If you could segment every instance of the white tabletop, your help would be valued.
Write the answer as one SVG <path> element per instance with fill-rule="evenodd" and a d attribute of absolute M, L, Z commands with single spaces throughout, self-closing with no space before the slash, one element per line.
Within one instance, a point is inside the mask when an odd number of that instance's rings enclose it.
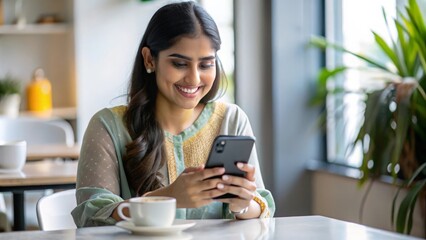
<path fill-rule="evenodd" d="M 401 239 L 399 240 L 419 239 L 412 237 L 372 228 L 361 225 L 319 216 L 305 216 L 301 217 L 288 217 L 258 220 L 258 219 L 240 221 L 228 220 L 182 220 L 184 221 L 197 222 L 194 226 L 176 235 L 154 236 L 133 235 L 129 232 L 116 226 L 98 227 L 85 228 L 74 230 L 50 231 L 28 231 L 4 233 L 0 233 L 0 239 L 60 239 L 64 240 L 71 239 L 88 239 L 92 240 L 97 239 L 204 239 L 202 240 L 215 239 L 225 240 L 230 239 L 290 239 L 305 240 L 303 239 L 316 240 L 362 240 L 366 239 L 377 240 Z"/>

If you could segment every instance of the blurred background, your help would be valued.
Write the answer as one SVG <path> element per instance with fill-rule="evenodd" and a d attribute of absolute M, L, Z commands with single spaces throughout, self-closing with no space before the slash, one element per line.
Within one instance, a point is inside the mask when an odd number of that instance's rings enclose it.
<path fill-rule="evenodd" d="M 216 21 L 222 38 L 222 47 L 218 54 L 224 66 L 229 82 L 229 86 L 223 100 L 238 104 L 249 116 L 257 141 L 257 146 L 264 182 L 274 195 L 277 208 L 275 216 L 322 215 L 359 223 L 392 231 L 390 218 L 392 199 L 397 189 L 389 182 L 376 182 L 361 208 L 366 187 L 358 187 L 359 167 L 361 163 L 361 149 L 347 156 L 345 149 L 359 123 L 359 105 L 355 95 L 335 100 L 330 112 L 342 104 L 347 103 L 344 113 L 332 117 L 326 131 L 322 131 L 317 122 L 321 109 L 309 107 L 308 103 L 316 90 L 318 69 L 327 65 L 348 64 L 358 64 L 357 60 L 331 52 L 322 52 L 307 46 L 312 35 L 324 36 L 356 51 L 363 51 L 380 57 L 372 46 L 374 41 L 371 30 L 387 33 L 388 29 L 383 22 L 382 7 L 390 17 L 395 17 L 397 10 L 403 7 L 406 1 L 394 0 L 217 0 L 199 0 Z M 21 83 L 21 93 L 20 115 L 44 118 L 60 117 L 71 123 L 76 137 L 76 142 L 80 143 L 91 116 L 100 109 L 125 103 L 127 86 L 139 42 L 149 20 L 155 11 L 171 0 L 154 0 L 148 1 L 128 0 L 0 0 L 0 77 L 11 76 Z M 28 110 L 26 87 L 30 85 L 36 68 L 42 68 L 46 79 L 51 83 L 52 110 L 47 113 L 35 113 Z M 424 221 L 420 210 L 415 212 L 413 235 L 424 236 Z M 27 225 L 37 225 L 34 211 L 27 210 Z M 342 78 L 341 83 L 355 89 L 360 86 L 356 81 L 347 82 Z M 29 210 L 38 199 L 29 197 Z M 364 78 L 354 73 L 348 73 L 347 78 Z M 12 215 L 11 209 L 7 207 L 9 219 Z"/>

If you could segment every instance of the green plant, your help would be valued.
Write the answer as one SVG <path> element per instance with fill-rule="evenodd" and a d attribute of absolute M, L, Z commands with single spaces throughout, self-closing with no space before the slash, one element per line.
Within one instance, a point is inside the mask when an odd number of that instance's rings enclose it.
<path fill-rule="evenodd" d="M 4 96 L 14 94 L 19 94 L 20 92 L 21 85 L 20 82 L 9 75 L 4 76 L 6 77 L 0 78 L 0 98 L 2 98 Z"/>
<path fill-rule="evenodd" d="M 409 0 L 404 12 L 398 12 L 398 18 L 392 21 L 396 31 L 396 38 L 392 38 L 390 43 L 386 42 L 382 36 L 373 32 L 375 43 L 387 58 L 388 62 L 380 62 L 371 57 L 362 55 L 351 51 L 337 44 L 331 43 L 320 37 L 313 37 L 310 43 L 322 49 L 331 48 L 353 56 L 367 63 L 368 67 L 353 69 L 359 71 L 371 71 L 383 73 L 380 78 L 375 77 L 372 81 L 380 81 L 383 87 L 376 89 L 365 87 L 358 94 L 363 95 L 365 106 L 363 113 L 363 121 L 356 137 L 351 145 L 352 149 L 355 145 L 360 144 L 363 151 L 363 158 L 360 168 L 361 174 L 360 185 L 371 179 L 372 181 L 384 175 L 390 174 L 397 185 L 397 179 L 401 179 L 406 182 L 400 186 L 408 189 L 408 194 L 397 207 L 396 200 L 400 192 L 394 197 L 392 209 L 392 223 L 398 232 L 409 234 L 411 230 L 414 207 L 418 199 L 426 202 L 426 92 L 426 22 L 417 2 L 413 0 Z M 335 76 L 353 68 L 349 66 L 339 66 L 333 69 L 323 69 L 318 76 L 318 87 L 316 95 L 310 103 L 324 106 L 327 94 L 345 94 L 349 92 L 345 89 L 341 88 L 328 89 L 329 83 Z M 386 15 L 383 10 L 384 21 L 390 26 Z"/>

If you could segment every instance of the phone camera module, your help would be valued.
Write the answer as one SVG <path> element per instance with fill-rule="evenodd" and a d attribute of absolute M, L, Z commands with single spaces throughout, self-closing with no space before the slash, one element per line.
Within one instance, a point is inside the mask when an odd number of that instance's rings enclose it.
<path fill-rule="evenodd" d="M 221 153 L 225 150 L 224 149 L 226 142 L 224 141 L 220 141 L 220 142 L 216 144 L 216 148 L 215 148 L 217 153 Z"/>

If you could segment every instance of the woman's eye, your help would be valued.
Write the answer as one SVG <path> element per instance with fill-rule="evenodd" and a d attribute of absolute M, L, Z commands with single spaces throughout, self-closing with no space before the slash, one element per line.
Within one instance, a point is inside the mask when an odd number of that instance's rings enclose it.
<path fill-rule="evenodd" d="M 186 66 L 186 63 L 182 62 L 172 62 L 173 66 L 175 66 L 177 68 L 182 68 Z"/>
<path fill-rule="evenodd" d="M 200 66 L 201 69 L 208 69 L 213 67 L 216 65 L 213 63 L 201 63 Z"/>

